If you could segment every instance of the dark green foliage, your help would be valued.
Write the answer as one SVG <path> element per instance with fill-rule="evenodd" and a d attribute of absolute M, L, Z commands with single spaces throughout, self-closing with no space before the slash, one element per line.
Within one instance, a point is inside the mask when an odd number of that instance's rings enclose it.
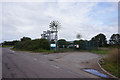
<path fill-rule="evenodd" d="M 93 41 L 97 42 L 97 43 L 99 47 L 103 47 L 107 45 L 107 43 L 106 36 L 103 34 L 101 33 L 91 39 L 91 41 Z"/>
<path fill-rule="evenodd" d="M 58 40 L 59 45 L 66 45 L 66 40 L 65 39 L 62 39 Z"/>
<path fill-rule="evenodd" d="M 80 44 L 79 41 L 80 40 L 75 40 L 74 42 L 73 40 L 74 45 L 79 44 Z"/>
<path fill-rule="evenodd" d="M 95 41 L 90 41 L 84 40 L 80 39 L 82 40 L 76 40 L 72 43 L 75 45 L 79 45 L 79 49 L 86 50 L 98 49 L 97 48 L 97 42 Z"/>
<path fill-rule="evenodd" d="M 28 37 L 24 37 L 20 39 L 22 40 L 20 41 L 25 41 L 30 40 L 32 39 Z"/>
<path fill-rule="evenodd" d="M 80 49 L 85 49 L 83 50 L 87 49 L 87 43 L 88 41 L 83 40 L 79 40 L 79 43 Z"/>
<path fill-rule="evenodd" d="M 59 39 L 57 43 L 59 47 L 60 48 L 67 47 L 67 46 L 69 43 L 64 39 L 60 39 L 60 41 Z"/>
<path fill-rule="evenodd" d="M 2 46 L 8 45 L 9 46 L 13 46 L 18 42 L 20 41 L 15 40 L 13 41 L 4 41 L 2 44 Z"/>
<path fill-rule="evenodd" d="M 36 40 L 31 40 L 23 41 L 16 43 L 14 47 L 16 49 L 27 50 L 32 51 L 36 51 L 42 49 L 49 50 L 49 46 L 50 48 L 48 40 L 44 39 L 34 39 Z"/>
<path fill-rule="evenodd" d="M 76 40 L 72 43 L 74 43 L 74 45 L 79 45 L 79 49 L 86 49 L 86 47 L 87 41 L 83 40 Z"/>
<path fill-rule="evenodd" d="M 120 45 L 120 34 L 114 34 L 110 37 L 109 44 L 112 45 Z"/>
<path fill-rule="evenodd" d="M 55 41 L 53 40 L 51 40 L 51 44 L 55 44 Z"/>

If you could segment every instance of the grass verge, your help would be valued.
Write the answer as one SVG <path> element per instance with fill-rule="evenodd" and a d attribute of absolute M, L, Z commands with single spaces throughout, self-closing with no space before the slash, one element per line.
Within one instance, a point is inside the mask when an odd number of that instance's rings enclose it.
<path fill-rule="evenodd" d="M 105 50 L 100 49 L 96 50 L 92 50 L 91 52 L 93 53 L 100 54 L 107 54 L 109 50 Z"/>
<path fill-rule="evenodd" d="M 11 50 L 20 51 L 26 51 L 38 53 L 40 52 L 45 53 L 58 53 L 71 52 L 76 52 L 76 51 L 80 52 L 78 51 L 82 52 L 80 51 L 84 52 L 84 50 L 77 50 L 69 48 L 58 49 L 57 51 L 53 50 L 49 51 L 51 50 L 47 50 L 39 48 L 40 49 L 34 50 L 27 50 L 21 49 L 11 48 Z"/>
<path fill-rule="evenodd" d="M 118 62 L 120 59 L 119 55 L 120 57 L 120 52 L 119 54 L 120 50 L 120 49 L 116 48 L 114 48 L 110 50 L 107 54 L 105 58 L 103 60 L 105 61 L 102 63 L 100 63 L 103 68 L 109 72 L 117 77 L 119 77 L 120 79 L 120 72 L 119 74 L 120 69 L 119 65 L 120 67 L 120 63 Z"/>
<path fill-rule="evenodd" d="M 102 67 L 113 75 L 120 78 L 120 75 L 118 71 L 119 67 L 117 66 L 120 66 L 119 64 L 114 63 L 107 60 L 104 60 L 105 63 L 103 65 L 101 62 L 101 65 Z"/>
<path fill-rule="evenodd" d="M 11 50 L 20 51 L 25 51 L 38 53 L 40 52 L 45 53 L 56 53 L 58 52 L 51 50 L 53 51 L 42 49 L 33 50 L 29 50 L 19 49 L 11 48 Z"/>

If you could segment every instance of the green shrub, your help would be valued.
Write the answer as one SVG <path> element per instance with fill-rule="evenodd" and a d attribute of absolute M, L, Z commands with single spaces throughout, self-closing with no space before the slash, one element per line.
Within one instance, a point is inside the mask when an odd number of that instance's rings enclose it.
<path fill-rule="evenodd" d="M 50 48 L 48 40 L 44 39 L 36 39 L 34 40 L 30 40 L 19 42 L 16 43 L 14 47 L 16 49 L 25 50 L 32 51 L 41 50 L 39 49 L 43 50 L 41 49 L 48 50 L 49 50 L 49 46 Z"/>

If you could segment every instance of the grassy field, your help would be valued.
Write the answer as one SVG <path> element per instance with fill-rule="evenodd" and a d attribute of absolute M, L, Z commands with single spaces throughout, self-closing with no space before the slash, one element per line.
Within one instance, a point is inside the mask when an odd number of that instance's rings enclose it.
<path fill-rule="evenodd" d="M 100 49 L 96 50 L 93 50 L 90 52 L 98 54 L 103 54 L 103 55 L 108 53 L 109 50 L 105 50 Z"/>

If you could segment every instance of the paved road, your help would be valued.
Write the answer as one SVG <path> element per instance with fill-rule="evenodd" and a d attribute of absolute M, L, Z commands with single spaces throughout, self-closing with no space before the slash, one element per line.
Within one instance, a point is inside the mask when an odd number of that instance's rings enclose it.
<path fill-rule="evenodd" d="M 3 48 L 2 51 L 2 76 L 5 78 L 89 78 L 91 77 L 93 78 L 97 77 L 91 74 L 80 71 L 79 73 L 78 73 L 69 69 L 69 68 L 62 66 L 58 65 L 58 63 L 56 63 L 51 60 L 45 59 L 47 58 L 43 56 L 45 55 L 39 53 L 39 55 L 40 56 L 36 56 L 38 55 L 36 52 L 35 54 L 31 53 L 21 52 L 9 50 L 9 48 Z"/>

